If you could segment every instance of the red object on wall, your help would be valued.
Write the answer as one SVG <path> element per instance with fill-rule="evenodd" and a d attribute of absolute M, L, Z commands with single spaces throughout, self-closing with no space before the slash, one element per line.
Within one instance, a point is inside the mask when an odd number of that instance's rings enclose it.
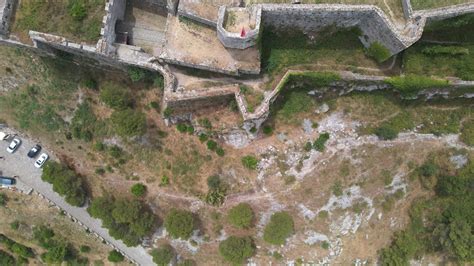
<path fill-rule="evenodd" d="M 246 32 L 243 26 L 242 28 L 240 36 L 243 37 L 247 36 L 246 35 Z"/>

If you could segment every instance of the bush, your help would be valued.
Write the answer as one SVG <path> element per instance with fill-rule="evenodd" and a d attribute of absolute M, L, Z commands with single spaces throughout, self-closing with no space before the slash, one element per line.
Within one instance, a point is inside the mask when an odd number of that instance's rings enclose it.
<path fill-rule="evenodd" d="M 146 71 L 143 69 L 136 67 L 129 67 L 128 72 L 130 80 L 132 80 L 132 82 L 138 82 L 144 80 L 146 76 Z"/>
<path fill-rule="evenodd" d="M 201 126 L 207 129 L 211 129 L 212 127 L 212 125 L 208 118 L 201 118 L 203 119 L 199 119 L 198 122 Z"/>
<path fill-rule="evenodd" d="M 272 135 L 273 131 L 273 128 L 269 125 L 265 125 L 264 127 L 263 125 L 263 130 L 262 130 L 264 134 L 268 136 L 271 135 Z"/>
<path fill-rule="evenodd" d="M 332 189 L 332 193 L 336 196 L 338 196 L 336 197 L 342 196 L 343 192 L 342 185 L 340 181 L 339 180 L 335 181 L 335 182 L 331 188 Z"/>
<path fill-rule="evenodd" d="M 10 228 L 14 230 L 18 230 L 20 226 L 20 222 L 17 220 L 16 220 L 11 223 L 10 224 Z"/>
<path fill-rule="evenodd" d="M 119 252 L 115 250 L 113 250 L 109 253 L 108 257 L 108 261 L 118 263 L 116 262 L 120 262 L 124 261 L 124 256 Z"/>
<path fill-rule="evenodd" d="M 182 133 L 183 133 L 187 131 L 187 125 L 183 124 L 177 124 L 177 130 Z"/>
<path fill-rule="evenodd" d="M 147 187 L 144 185 L 140 183 L 136 183 L 138 184 L 134 184 L 131 188 L 131 192 L 134 196 L 139 197 L 144 196 L 147 190 Z"/>
<path fill-rule="evenodd" d="M 117 239 L 121 239 L 128 246 L 135 246 L 139 244 L 142 238 L 151 233 L 157 224 L 157 220 L 155 216 L 145 203 L 136 199 L 121 198 L 117 199 L 109 197 L 94 198 L 87 210 L 92 217 L 101 219 L 104 227 L 108 229 L 111 236 Z"/>
<path fill-rule="evenodd" d="M 206 142 L 208 140 L 208 136 L 204 133 L 200 133 L 199 136 L 200 143 L 201 142 Z"/>
<path fill-rule="evenodd" d="M 172 209 L 168 214 L 165 219 L 164 224 L 166 229 L 173 238 L 177 238 L 186 239 L 190 238 L 194 229 L 195 221 L 192 213 L 187 211 L 183 210 Z"/>
<path fill-rule="evenodd" d="M 312 151 L 311 150 L 313 147 L 312 143 L 310 142 L 306 142 L 303 148 L 306 152 Z"/>
<path fill-rule="evenodd" d="M 84 253 L 88 253 L 92 250 L 91 249 L 89 246 L 85 245 L 81 245 L 80 248 L 80 252 Z"/>
<path fill-rule="evenodd" d="M 82 206 L 84 203 L 86 198 L 86 194 L 84 186 L 82 180 L 74 171 L 59 163 L 52 161 L 48 161 L 45 165 L 43 169 L 42 176 L 42 180 L 52 184 L 53 186 L 53 190 L 59 194 L 65 197 L 66 202 L 74 206 Z"/>
<path fill-rule="evenodd" d="M 253 241 L 250 237 L 242 237 L 230 236 L 219 244 L 219 252 L 224 259 L 234 264 L 245 264 L 246 260 L 254 255 L 255 251 L 255 247 Z"/>
<path fill-rule="evenodd" d="M 248 155 L 243 157 L 242 157 L 241 161 L 244 167 L 251 170 L 255 170 L 257 168 L 258 162 L 257 158 L 253 157 L 255 156 Z"/>
<path fill-rule="evenodd" d="M 154 262 L 159 266 L 165 266 L 167 265 L 174 259 L 175 255 L 173 248 L 169 245 L 164 245 L 159 248 L 152 251 L 151 254 L 153 258 L 153 262 Z"/>
<path fill-rule="evenodd" d="M 222 147 L 218 147 L 215 152 L 216 152 L 217 155 L 221 157 L 223 157 L 225 154 L 225 152 L 223 148 Z"/>
<path fill-rule="evenodd" d="M 433 88 L 437 88 L 444 87 L 450 83 L 446 80 L 434 79 L 427 77 L 423 76 L 412 75 L 393 77 L 384 80 L 389 84 L 395 89 L 399 91 L 403 97 L 416 97 L 418 92 L 422 90 Z"/>
<path fill-rule="evenodd" d="M 146 120 L 145 115 L 141 112 L 130 109 L 124 109 L 126 110 L 116 111 L 112 114 L 111 119 L 116 133 L 122 137 L 128 137 L 141 136 L 145 134 L 146 130 Z"/>
<path fill-rule="evenodd" d="M 118 110 L 120 110 L 132 107 L 133 103 L 133 98 L 128 89 L 111 83 L 106 83 L 100 90 L 100 97 L 101 101 L 111 108 Z"/>
<path fill-rule="evenodd" d="M 229 222 L 234 226 L 238 228 L 245 229 L 250 228 L 252 225 L 254 218 L 254 214 L 252 209 L 250 205 L 246 203 L 240 203 L 229 210 L 228 217 Z"/>
<path fill-rule="evenodd" d="M 374 41 L 366 51 L 367 55 L 371 58 L 375 60 L 377 63 L 381 63 L 385 61 L 391 57 L 391 53 L 385 46 L 380 43 L 376 41 L 375 43 Z"/>
<path fill-rule="evenodd" d="M 165 118 L 169 118 L 172 114 L 173 116 L 173 109 L 169 107 L 166 107 L 163 112 L 163 115 Z"/>
<path fill-rule="evenodd" d="M 264 235 L 263 237 L 265 241 L 271 244 L 277 245 L 281 245 L 285 244 L 287 238 L 294 233 L 294 225 L 293 218 L 286 212 L 285 211 L 274 213 L 271 217 L 270 222 L 266 226 L 264 230 Z"/>
<path fill-rule="evenodd" d="M 207 183 L 209 190 L 216 190 L 221 188 L 222 184 L 222 182 L 219 176 L 220 175 L 211 175 L 213 176 L 209 176 L 207 180 Z"/>
<path fill-rule="evenodd" d="M 77 110 L 74 112 L 74 116 L 71 121 L 71 128 L 73 137 L 87 141 L 91 141 L 93 137 L 93 133 L 95 129 L 95 126 L 97 122 L 97 119 L 91 108 L 90 103 L 84 102 L 78 106 Z"/>
<path fill-rule="evenodd" d="M 0 265 L 8 266 L 12 266 L 17 265 L 17 264 L 14 257 L 10 255 L 2 250 L 0 250 Z"/>
<path fill-rule="evenodd" d="M 208 149 L 214 151 L 217 149 L 218 145 L 214 140 L 208 140 L 206 144 Z"/>
<path fill-rule="evenodd" d="M 379 139 L 384 140 L 392 140 L 398 137 L 398 131 L 393 128 L 388 126 L 383 125 L 375 129 L 375 134 Z"/>
<path fill-rule="evenodd" d="M 325 148 L 325 144 L 329 139 L 330 136 L 329 133 L 324 132 L 326 133 L 321 133 L 318 138 L 313 144 L 313 148 L 320 152 L 323 152 Z"/>

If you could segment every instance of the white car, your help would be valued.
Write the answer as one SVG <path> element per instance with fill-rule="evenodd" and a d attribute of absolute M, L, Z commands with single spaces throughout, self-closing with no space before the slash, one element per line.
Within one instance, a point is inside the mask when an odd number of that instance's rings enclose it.
<path fill-rule="evenodd" d="M 17 138 L 14 138 L 11 142 L 9 146 L 7 148 L 7 152 L 12 153 L 14 153 L 20 145 L 21 144 L 21 140 Z"/>
<path fill-rule="evenodd" d="M 34 164 L 36 168 L 41 168 L 48 159 L 49 157 L 46 153 L 42 153 L 39 157 L 35 162 Z"/>

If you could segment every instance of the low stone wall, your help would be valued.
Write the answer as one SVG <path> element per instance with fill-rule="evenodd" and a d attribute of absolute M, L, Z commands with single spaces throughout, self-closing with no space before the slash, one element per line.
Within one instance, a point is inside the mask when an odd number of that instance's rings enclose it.
<path fill-rule="evenodd" d="M 429 21 L 427 22 L 446 19 L 462 15 L 470 13 L 474 13 L 474 3 L 466 3 L 468 4 L 463 4 L 435 9 L 424 10 L 420 10 L 413 12 L 413 16 L 416 17 L 424 17 Z"/>
<path fill-rule="evenodd" d="M 250 10 L 247 11 L 252 14 L 252 16 L 255 20 L 255 28 L 247 32 L 245 36 L 241 37 L 240 33 L 232 33 L 227 31 L 224 27 L 226 19 L 226 13 L 236 9 L 246 10 L 242 8 L 228 8 L 225 6 L 221 6 L 219 10 L 218 16 L 217 27 L 217 35 L 222 44 L 227 48 L 244 49 L 248 48 L 252 46 L 256 45 L 258 37 L 260 32 L 261 14 L 262 11 L 261 6 L 256 6 Z"/>
<path fill-rule="evenodd" d="M 103 20 L 103 26 L 100 33 L 102 37 L 98 42 L 96 48 L 98 52 L 108 55 L 113 55 L 115 52 L 115 48 L 113 44 L 115 43 L 116 35 L 115 28 L 117 20 L 123 20 L 125 15 L 126 4 L 126 0 L 109 0 L 105 6 L 106 15 L 104 15 Z"/>
<path fill-rule="evenodd" d="M 405 19 L 409 20 L 410 19 L 411 19 L 413 15 L 413 11 L 411 3 L 411 0 L 400 0 L 402 1 L 402 5 Z"/>
<path fill-rule="evenodd" d="M 10 23 L 16 3 L 16 0 L 0 0 L 0 37 L 2 36 L 6 38 L 9 36 Z"/>

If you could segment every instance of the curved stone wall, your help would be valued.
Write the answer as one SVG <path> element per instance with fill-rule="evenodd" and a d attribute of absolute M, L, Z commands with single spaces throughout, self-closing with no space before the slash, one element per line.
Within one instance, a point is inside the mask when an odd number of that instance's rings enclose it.
<path fill-rule="evenodd" d="M 255 28 L 247 32 L 243 38 L 239 33 L 228 32 L 224 27 L 228 10 L 229 11 L 236 10 L 245 10 L 245 8 L 228 8 L 225 6 L 220 6 L 218 16 L 217 31 L 217 35 L 222 44 L 227 48 L 244 49 L 251 47 L 257 44 L 257 42 L 260 31 L 261 15 L 262 11 L 261 6 L 256 6 L 248 11 L 252 15 L 255 20 Z"/>

